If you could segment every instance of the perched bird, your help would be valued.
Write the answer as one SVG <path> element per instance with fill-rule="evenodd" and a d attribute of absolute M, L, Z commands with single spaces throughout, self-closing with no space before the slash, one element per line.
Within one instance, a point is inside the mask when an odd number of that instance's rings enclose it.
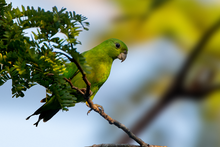
<path fill-rule="evenodd" d="M 90 72 L 90 73 L 86 75 L 88 80 L 91 84 L 91 101 L 100 88 L 105 82 L 109 76 L 112 64 L 115 59 L 119 59 L 123 62 L 126 58 L 128 50 L 126 45 L 120 40 L 112 38 L 107 40 L 103 42 L 97 46 L 89 50 L 82 53 L 86 60 L 87 64 L 91 67 Z M 45 122 L 52 118 L 61 108 L 61 107 L 58 101 L 55 96 L 51 96 L 49 100 L 45 101 L 45 99 L 42 100 L 46 102 L 46 103 L 37 110 L 31 115 L 27 117 L 27 121 L 31 116 L 36 115 L 40 114 L 39 115 L 39 119 L 34 125 L 37 127 L 41 119 Z M 72 84 L 80 89 L 85 89 L 86 85 L 82 78 L 82 75 L 74 63 L 69 63 L 66 67 L 66 71 L 64 75 L 67 79 L 71 79 Z M 81 102 L 85 102 L 85 100 L 83 96 L 79 94 L 76 90 L 73 90 L 73 96 L 77 98 L 76 102 L 73 104 L 73 107 L 76 103 Z"/>

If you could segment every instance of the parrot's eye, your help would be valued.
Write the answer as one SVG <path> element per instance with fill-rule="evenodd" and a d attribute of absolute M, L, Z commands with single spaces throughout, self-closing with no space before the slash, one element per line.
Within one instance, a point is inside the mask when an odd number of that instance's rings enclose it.
<path fill-rule="evenodd" d="M 118 43 L 116 43 L 116 48 L 120 48 L 120 44 Z"/>

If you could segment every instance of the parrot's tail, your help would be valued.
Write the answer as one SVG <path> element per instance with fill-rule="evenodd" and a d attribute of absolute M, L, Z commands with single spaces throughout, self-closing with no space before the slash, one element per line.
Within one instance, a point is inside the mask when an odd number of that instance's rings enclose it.
<path fill-rule="evenodd" d="M 35 115 L 39 115 L 38 121 L 34 124 L 37 127 L 41 119 L 43 119 L 43 122 L 45 122 L 51 119 L 61 108 L 61 107 L 54 95 L 50 96 L 41 100 L 41 102 L 45 102 L 45 104 L 43 105 L 33 113 L 33 114 L 26 118 L 27 121 L 30 117 L 31 117 Z"/>
<path fill-rule="evenodd" d="M 46 122 L 54 116 L 60 109 L 55 109 L 51 110 L 41 111 L 41 107 L 42 108 L 41 106 L 38 110 L 36 110 L 33 114 L 26 118 L 26 120 L 27 120 L 34 115 L 36 115 L 40 114 L 37 122 L 33 124 L 36 125 L 37 128 L 39 122 L 40 122 L 41 119 L 43 119 L 43 122 Z"/>

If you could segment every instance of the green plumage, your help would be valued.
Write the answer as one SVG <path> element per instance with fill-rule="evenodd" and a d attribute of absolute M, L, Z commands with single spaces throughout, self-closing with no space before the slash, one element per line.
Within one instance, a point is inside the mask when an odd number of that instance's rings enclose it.
<path fill-rule="evenodd" d="M 109 76 L 111 68 L 113 61 L 117 58 L 123 61 L 125 60 L 127 53 L 128 50 L 126 45 L 121 41 L 117 39 L 112 38 L 105 41 L 90 50 L 83 53 L 81 54 L 85 57 L 87 64 L 91 67 L 89 75 L 88 73 L 86 78 L 90 81 L 92 94 L 90 98 L 93 99 L 95 95 L 98 91 L 100 88 L 105 82 Z M 40 114 L 38 121 L 33 125 L 37 125 L 42 118 L 44 122 L 48 121 L 51 118 L 61 109 L 61 107 L 55 95 L 52 95 L 46 102 L 46 103 L 37 110 L 30 116 L 26 119 L 29 119 L 31 116 Z M 86 85 L 82 78 L 82 74 L 79 71 L 74 63 L 70 63 L 66 65 L 66 70 L 64 74 L 64 76 L 68 79 L 70 79 L 74 86 L 78 87 L 80 89 L 86 88 Z M 85 100 L 81 94 L 77 93 L 74 89 L 72 93 L 77 99 L 76 103 L 81 102 L 85 102 Z M 75 105 L 74 103 L 73 106 Z"/>

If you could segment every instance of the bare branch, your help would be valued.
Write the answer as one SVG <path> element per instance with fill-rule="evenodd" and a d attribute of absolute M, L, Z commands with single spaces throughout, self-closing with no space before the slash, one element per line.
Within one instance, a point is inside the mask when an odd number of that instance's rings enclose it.
<path fill-rule="evenodd" d="M 168 90 L 159 101 L 150 111 L 148 110 L 145 111 L 143 117 L 140 118 L 137 122 L 130 130 L 136 134 L 140 133 L 143 128 L 146 128 L 162 110 L 163 110 L 179 96 L 184 96 L 184 81 L 189 70 L 193 62 L 195 61 L 202 51 L 202 50 L 209 40 L 219 27 L 220 25 L 220 19 L 218 19 L 214 25 L 209 28 L 204 34 L 199 41 L 192 50 L 192 51 L 189 55 L 186 61 L 175 78 L 174 82 L 172 84 Z M 118 140 L 118 143 L 127 143 L 131 140 L 127 136 L 123 136 L 122 138 Z M 210 91 L 212 91 L 213 90 L 208 90 Z M 200 95 L 202 93 L 201 91 Z M 209 93 L 208 91 L 206 92 Z"/>
<path fill-rule="evenodd" d="M 75 64 L 81 73 L 82 75 L 82 77 L 84 81 L 87 86 L 86 89 L 86 93 L 85 94 L 86 98 L 89 98 L 90 94 L 91 83 L 89 82 L 87 78 L 85 73 L 79 63 L 73 58 L 62 52 L 58 52 L 61 54 L 67 57 L 71 62 L 75 63 Z M 78 88 L 78 90 L 76 89 L 78 92 L 79 90 Z M 71 86 L 75 87 L 72 85 L 71 85 Z"/>
<path fill-rule="evenodd" d="M 87 85 L 86 90 L 85 96 L 86 100 L 88 100 L 90 96 L 91 83 L 89 82 L 87 78 L 85 73 L 79 63 L 73 58 L 69 60 L 72 62 L 74 62 L 77 67 L 81 73 L 82 75 L 82 77 L 86 85 Z"/>
<path fill-rule="evenodd" d="M 88 99 L 87 101 L 90 106 L 91 106 L 91 110 L 92 109 L 98 113 L 104 118 L 111 124 L 113 124 L 124 131 L 124 133 L 125 131 L 127 135 L 138 143 L 143 147 L 147 147 L 150 145 L 148 144 L 147 144 L 139 138 L 132 133 L 126 126 L 117 121 L 113 119 L 108 115 L 104 112 L 99 109 L 96 105 L 94 105 L 91 99 Z"/>
<path fill-rule="evenodd" d="M 77 90 L 80 94 L 84 95 L 84 92 L 79 89 L 79 88 L 74 86 L 71 81 L 70 79 L 64 78 L 70 85 L 72 89 Z"/>
<path fill-rule="evenodd" d="M 96 145 L 97 144 L 90 146 L 87 147 L 141 147 L 139 145 L 135 145 L 123 144 L 102 144 Z M 150 147 L 166 147 L 168 146 L 163 146 L 151 145 L 147 146 Z"/>
<path fill-rule="evenodd" d="M 187 97 L 194 97 L 200 99 L 201 97 L 205 97 L 213 92 L 218 91 L 216 90 L 220 90 L 220 85 L 212 85 L 214 86 L 210 86 L 204 89 L 201 89 L 197 91 L 187 91 L 187 90 L 182 92 L 184 93 L 182 95 L 186 96 Z"/>
<path fill-rule="evenodd" d="M 89 90 L 89 95 L 85 94 L 87 93 L 87 89 L 86 88 L 86 93 L 85 93 L 77 87 L 76 87 L 72 84 L 71 80 L 70 80 L 66 78 L 64 78 L 71 86 L 72 89 L 76 90 L 83 95 L 87 102 L 90 108 L 98 113 L 110 123 L 108 124 L 113 124 L 124 131 L 127 135 L 138 143 L 139 143 L 141 147 L 160 147 L 158 146 L 154 146 L 147 144 L 142 140 L 136 136 L 124 125 L 117 121 L 113 119 L 103 111 L 99 109 L 97 105 L 94 104 L 90 98 L 90 92 Z M 86 74 L 84 74 L 84 79 L 86 80 L 84 80 L 86 84 L 90 84 L 90 83 L 86 81 L 88 81 L 86 77 Z M 79 66 L 81 70 L 80 69 L 81 74 L 83 71 L 79 64 L 77 65 Z M 88 85 L 86 86 L 89 87 L 90 90 L 90 85 Z M 131 144 L 130 147 L 132 147 Z"/>

